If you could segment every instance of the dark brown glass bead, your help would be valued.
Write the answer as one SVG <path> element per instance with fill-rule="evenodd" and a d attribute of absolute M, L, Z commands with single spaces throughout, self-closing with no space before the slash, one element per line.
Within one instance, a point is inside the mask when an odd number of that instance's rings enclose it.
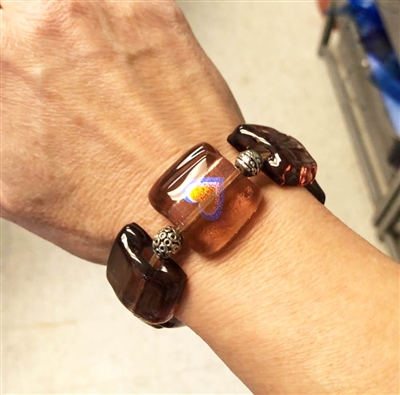
<path fill-rule="evenodd" d="M 152 238 L 138 225 L 133 223 L 124 227 L 118 235 L 114 243 L 107 265 L 107 277 L 117 296 L 127 309 L 148 324 L 158 327 L 170 327 L 175 326 L 176 321 L 173 316 L 174 309 L 184 289 L 186 282 L 186 275 L 180 267 L 171 259 L 160 259 L 153 254 L 152 247 Z"/>
<path fill-rule="evenodd" d="M 310 192 L 310 193 L 314 195 L 314 196 L 320 203 L 324 204 L 326 199 L 326 196 L 324 192 L 315 179 L 312 183 L 304 187 Z"/>
<path fill-rule="evenodd" d="M 264 126 L 244 124 L 239 126 L 235 130 L 228 138 L 228 142 L 239 151 L 250 149 L 254 150 L 260 154 L 264 159 L 262 171 L 279 185 L 288 186 L 306 186 L 312 183 L 315 178 L 317 170 L 317 164 L 302 144 L 292 137 L 279 132 L 275 129 Z"/>

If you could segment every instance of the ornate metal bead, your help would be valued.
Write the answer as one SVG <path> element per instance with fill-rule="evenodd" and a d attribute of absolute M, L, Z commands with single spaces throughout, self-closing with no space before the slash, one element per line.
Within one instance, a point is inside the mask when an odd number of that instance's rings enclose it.
<path fill-rule="evenodd" d="M 177 253 L 181 247 L 182 243 L 182 237 L 178 230 L 174 227 L 168 226 L 169 227 L 162 228 L 153 239 L 152 246 L 155 253 L 162 259 L 166 259 Z"/>
<path fill-rule="evenodd" d="M 253 150 L 247 150 L 240 153 L 235 162 L 235 167 L 239 169 L 243 174 L 243 175 L 247 177 L 251 177 L 255 176 L 260 172 L 263 162 L 263 160 L 260 154 Z"/>

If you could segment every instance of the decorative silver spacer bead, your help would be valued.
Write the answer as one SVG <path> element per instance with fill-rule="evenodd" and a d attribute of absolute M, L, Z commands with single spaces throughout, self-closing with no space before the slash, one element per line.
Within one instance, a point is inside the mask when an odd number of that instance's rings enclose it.
<path fill-rule="evenodd" d="M 159 257 L 163 259 L 167 259 L 174 254 L 178 252 L 181 247 L 183 239 L 179 231 L 175 227 L 167 226 L 169 227 L 162 228 L 153 239 L 152 246 L 153 250 Z"/>
<path fill-rule="evenodd" d="M 248 177 L 252 177 L 257 175 L 261 169 L 263 163 L 263 159 L 260 154 L 253 150 L 247 150 L 240 153 L 237 158 L 235 162 L 235 167 L 239 169 L 243 174 L 244 176 Z"/>

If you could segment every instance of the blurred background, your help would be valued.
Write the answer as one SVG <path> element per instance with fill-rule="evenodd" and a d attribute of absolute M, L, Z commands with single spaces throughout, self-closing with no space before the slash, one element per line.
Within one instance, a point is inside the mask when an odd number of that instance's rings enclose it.
<path fill-rule="evenodd" d="M 358 25 L 355 10 L 336 10 L 340 17 L 324 17 L 315 1 L 288 2 L 284 1 L 251 2 L 197 1 L 179 3 L 200 43 L 228 82 L 248 122 L 270 125 L 297 138 L 307 147 L 319 165 L 318 181 L 327 194 L 326 207 L 356 232 L 385 253 L 397 254 L 399 227 L 399 181 L 396 124 L 396 113 L 385 106 L 395 94 L 377 77 L 371 82 L 376 60 L 386 64 L 382 54 L 371 58 L 366 50 L 386 48 L 386 41 L 366 47 L 365 28 Z M 9 394 L 244 394 L 251 393 L 203 342 L 187 328 L 176 330 L 155 330 L 135 319 L 116 298 L 105 276 L 105 267 L 90 264 L 72 256 L 49 243 L 6 221 L 1 221 L 2 307 L 2 393 Z M 390 15 L 399 28 L 399 14 L 391 8 Z M 318 51 L 325 28 L 325 45 L 321 49 L 322 57 L 318 57 Z M 384 3 L 386 7 L 400 4 L 395 0 Z"/>

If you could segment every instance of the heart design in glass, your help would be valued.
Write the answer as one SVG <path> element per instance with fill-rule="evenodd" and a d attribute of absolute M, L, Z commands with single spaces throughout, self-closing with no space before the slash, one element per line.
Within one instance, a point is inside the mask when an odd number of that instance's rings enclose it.
<path fill-rule="evenodd" d="M 191 182 L 185 190 L 184 195 L 184 199 L 188 202 L 194 204 L 198 204 L 198 208 L 202 217 L 209 221 L 213 221 L 219 218 L 221 214 L 224 200 L 224 181 L 223 177 L 207 177 L 200 179 L 196 179 Z"/>

